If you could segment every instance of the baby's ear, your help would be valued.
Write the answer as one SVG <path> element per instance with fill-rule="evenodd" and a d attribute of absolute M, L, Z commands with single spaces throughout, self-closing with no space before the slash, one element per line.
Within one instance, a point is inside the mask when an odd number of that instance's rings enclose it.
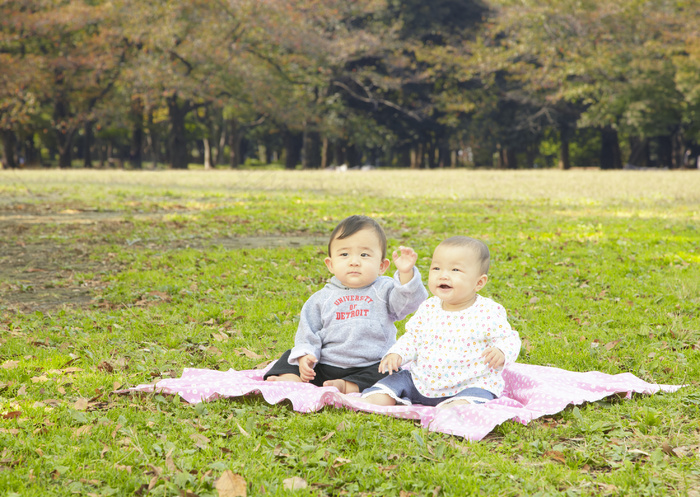
<path fill-rule="evenodd" d="M 326 257 L 324 260 L 326 266 L 330 272 L 333 272 L 332 260 L 330 257 Z"/>
<path fill-rule="evenodd" d="M 486 274 L 482 274 L 477 282 L 476 288 L 476 292 L 482 289 L 486 284 L 488 280 L 488 275 Z"/>
<path fill-rule="evenodd" d="M 387 258 L 385 258 L 380 265 L 379 270 L 379 274 L 382 275 L 389 267 L 391 263 L 391 261 Z"/>

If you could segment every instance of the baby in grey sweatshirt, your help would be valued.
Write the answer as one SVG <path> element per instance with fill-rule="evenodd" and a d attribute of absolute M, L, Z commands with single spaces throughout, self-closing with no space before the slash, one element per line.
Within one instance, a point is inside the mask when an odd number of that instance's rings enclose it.
<path fill-rule="evenodd" d="M 319 386 L 333 386 L 344 393 L 357 392 L 369 387 L 385 375 L 377 370 L 382 357 L 396 341 L 397 330 L 394 322 L 404 318 L 415 311 L 428 295 L 415 264 L 418 256 L 410 247 L 401 247 L 392 254 L 397 270 L 393 278 L 383 275 L 391 263 L 386 256 L 386 237 L 384 231 L 375 220 L 365 216 L 351 216 L 340 222 L 331 235 L 325 264 L 333 276 L 324 288 L 312 295 L 302 308 L 294 347 L 282 356 L 265 375 L 265 379 L 271 381 L 295 381 L 310 382 Z"/>

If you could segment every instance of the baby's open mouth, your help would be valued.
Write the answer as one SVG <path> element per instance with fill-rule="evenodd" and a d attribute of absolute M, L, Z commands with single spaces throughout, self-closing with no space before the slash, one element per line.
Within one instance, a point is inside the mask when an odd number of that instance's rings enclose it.
<path fill-rule="evenodd" d="M 446 284 L 442 284 L 437 288 L 444 289 L 451 289 L 452 287 L 450 285 Z"/>

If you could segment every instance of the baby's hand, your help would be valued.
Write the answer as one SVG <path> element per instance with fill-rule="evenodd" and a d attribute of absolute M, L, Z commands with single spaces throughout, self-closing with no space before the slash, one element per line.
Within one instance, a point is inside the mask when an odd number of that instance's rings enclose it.
<path fill-rule="evenodd" d="M 398 371 L 402 361 L 401 356 L 397 354 L 391 353 L 384 357 L 380 363 L 378 371 L 381 373 L 387 372 L 391 375 L 393 371 Z"/>
<path fill-rule="evenodd" d="M 416 252 L 411 247 L 400 246 L 398 251 L 393 251 L 393 261 L 397 269 L 401 273 L 413 273 L 413 267 L 415 266 L 418 256 Z"/>
<path fill-rule="evenodd" d="M 315 378 L 315 374 L 314 367 L 317 361 L 316 357 L 308 353 L 307 355 L 300 357 L 298 361 L 299 363 L 300 376 L 303 382 L 309 382 Z"/>
<path fill-rule="evenodd" d="M 505 357 L 502 351 L 496 347 L 489 347 L 482 353 L 481 357 L 483 357 L 488 366 L 494 369 L 498 369 L 503 367 L 505 363 Z"/>

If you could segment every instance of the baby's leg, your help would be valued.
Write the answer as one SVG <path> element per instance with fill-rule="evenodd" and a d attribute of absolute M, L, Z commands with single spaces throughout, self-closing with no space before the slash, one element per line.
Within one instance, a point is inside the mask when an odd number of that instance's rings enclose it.
<path fill-rule="evenodd" d="M 340 392 L 345 394 L 350 393 L 359 393 L 359 389 L 358 385 L 350 381 L 342 379 L 336 379 L 334 380 L 328 380 L 323 383 L 323 387 L 328 387 L 332 386 L 337 388 Z"/>
<path fill-rule="evenodd" d="M 396 405 L 396 400 L 389 395 L 384 393 L 374 393 L 362 398 L 363 401 L 373 405 L 388 406 L 392 406 Z"/>
<path fill-rule="evenodd" d="M 303 382 L 300 376 L 290 373 L 285 374 L 278 375 L 268 376 L 264 381 L 276 381 L 299 382 Z"/>
<path fill-rule="evenodd" d="M 284 352 L 282 356 L 274 363 L 270 369 L 264 376 L 264 381 L 279 381 L 298 382 L 302 382 L 298 366 L 289 364 L 288 362 L 288 358 L 291 352 L 291 349 Z"/>

